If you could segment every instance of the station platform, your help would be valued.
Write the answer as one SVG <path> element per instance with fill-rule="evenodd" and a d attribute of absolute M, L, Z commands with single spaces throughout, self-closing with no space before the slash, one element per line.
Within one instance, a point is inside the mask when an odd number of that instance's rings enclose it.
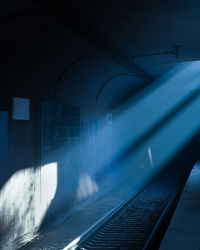
<path fill-rule="evenodd" d="M 109 190 L 106 192 L 100 193 L 92 198 L 81 204 L 67 213 L 60 216 L 51 226 L 49 229 L 42 232 L 34 239 L 25 245 L 19 248 L 21 250 L 42 250 L 46 249 L 51 250 L 62 250 L 66 248 L 70 243 L 89 229 L 89 228 L 98 223 L 112 211 L 117 206 L 122 203 L 130 196 L 137 192 L 137 188 L 133 185 L 134 184 L 130 181 L 123 184 L 119 185 L 113 189 Z"/>
<path fill-rule="evenodd" d="M 187 182 L 185 186 L 179 201 L 174 214 L 169 225 L 165 235 L 162 241 L 159 250 L 200 250 L 200 163 L 197 163 L 192 170 Z"/>
<path fill-rule="evenodd" d="M 67 250 L 76 249 L 75 246 L 79 247 L 78 249 L 111 249 L 145 249 L 149 249 L 149 242 L 151 242 L 151 232 L 156 232 L 155 229 L 163 214 L 171 200 L 175 191 L 179 189 L 185 173 L 180 174 L 182 165 L 174 165 L 178 166 L 164 170 L 147 185 L 139 187 L 130 180 L 111 189 L 96 195 L 91 199 L 65 214 L 61 215 L 47 230 L 41 231 L 38 236 L 19 249 L 22 250 L 41 250 L 46 249 Z M 169 250 L 173 249 L 180 250 L 184 249 L 193 250 L 200 250 L 200 226 L 198 223 L 200 220 L 200 185 L 200 162 L 193 168 L 183 191 L 176 210 L 162 243 L 159 249 Z M 105 222 L 104 227 L 108 229 L 105 235 L 100 231 L 94 231 L 95 226 Z M 93 246 L 89 248 L 83 244 L 90 245 L 91 241 L 97 234 L 102 236 L 100 240 L 98 237 L 98 246 L 95 242 L 95 248 Z M 120 207 L 120 214 L 115 212 Z M 106 226 L 113 224 L 113 228 Z M 120 225 L 124 228 L 119 229 Z M 88 232 L 91 237 L 87 236 Z M 110 220 L 107 219 L 111 215 Z"/>

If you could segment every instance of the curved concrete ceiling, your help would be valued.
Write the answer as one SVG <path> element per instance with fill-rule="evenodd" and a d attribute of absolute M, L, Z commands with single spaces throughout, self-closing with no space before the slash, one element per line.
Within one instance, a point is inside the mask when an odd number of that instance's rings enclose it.
<path fill-rule="evenodd" d="M 175 1 L 133 1 L 113 0 L 109 1 L 77 0 L 51 2 L 43 0 L 31 0 L 23 1 L 9 0 L 2 4 L 0 15 L 0 21 L 1 39 L 0 43 L 1 53 L 1 86 L 13 95 L 36 97 L 65 102 L 76 105 L 93 105 L 97 102 L 102 105 L 111 105 L 132 89 L 139 85 L 143 86 L 164 73 L 176 64 L 183 61 L 200 60 L 199 12 L 200 2 L 193 0 L 187 0 L 183 2 Z M 177 48 L 176 53 L 172 52 Z"/>
<path fill-rule="evenodd" d="M 106 106 L 116 102 L 116 98 L 121 99 L 113 94 L 117 94 L 116 89 L 119 89 L 120 85 L 120 95 L 125 94 L 127 90 L 126 83 L 122 82 L 119 76 L 129 78 L 129 89 L 134 87 L 138 82 L 138 76 L 133 73 L 129 72 L 107 56 L 101 54 L 95 53 L 97 54 L 89 54 L 83 57 L 70 67 L 68 69 L 57 84 L 55 91 L 57 100 L 62 100 L 66 103 L 82 106 L 86 105 L 87 106 L 99 104 L 98 100 L 101 98 L 101 104 Z M 107 85 L 109 85 L 109 91 L 110 95 L 104 95 L 104 86 L 107 91 Z M 113 81 L 115 83 L 113 86 Z"/>
<path fill-rule="evenodd" d="M 1 76 L 4 80 L 3 82 L 4 86 L 12 95 L 36 97 L 43 98 L 74 105 L 81 106 L 85 106 L 96 105 L 99 93 L 103 92 L 104 84 L 108 83 L 117 76 L 121 74 L 130 74 L 129 79 L 131 76 L 130 87 L 134 88 L 136 78 L 138 83 L 137 73 L 132 73 L 111 57 L 105 54 L 104 51 L 98 49 L 88 41 L 69 29 L 58 19 L 53 16 L 47 16 L 32 14 L 21 11 L 17 11 L 15 16 L 11 14 L 12 19 L 5 19 L 9 21 L 2 24 L 2 34 L 4 34 L 1 44 L 4 49 L 1 58 L 3 67 Z M 101 104 L 104 96 L 104 105 L 110 105 L 120 98 L 113 95 L 111 90 L 110 96 L 105 95 L 101 96 Z M 120 95 L 128 90 L 120 83 L 117 88 L 121 87 Z M 113 93 L 115 93 L 115 87 L 112 83 Z M 115 83 L 120 79 L 116 78 Z"/>

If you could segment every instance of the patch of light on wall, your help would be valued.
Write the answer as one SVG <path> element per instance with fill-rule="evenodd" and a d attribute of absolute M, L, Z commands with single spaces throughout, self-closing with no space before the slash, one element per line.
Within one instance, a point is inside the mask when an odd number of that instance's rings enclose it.
<path fill-rule="evenodd" d="M 87 174 L 84 174 L 80 176 L 79 181 L 79 185 L 77 189 L 77 196 L 78 200 L 82 200 L 87 197 L 97 192 L 98 192 L 99 189 L 94 179 Z"/>
<path fill-rule="evenodd" d="M 35 234 L 37 229 L 40 225 L 42 221 L 51 202 L 55 195 L 57 187 L 57 163 L 51 163 L 46 165 L 41 168 L 29 168 L 20 170 L 13 174 L 7 182 L 3 187 L 0 192 L 0 209 L 1 213 L 0 215 L 1 225 L 7 233 L 6 235 L 6 239 L 1 239 L 5 241 L 4 247 L 7 249 L 9 242 L 19 237 L 28 233 Z M 41 180 L 42 178 L 43 185 L 41 185 Z M 46 196 L 44 195 L 46 192 Z"/>

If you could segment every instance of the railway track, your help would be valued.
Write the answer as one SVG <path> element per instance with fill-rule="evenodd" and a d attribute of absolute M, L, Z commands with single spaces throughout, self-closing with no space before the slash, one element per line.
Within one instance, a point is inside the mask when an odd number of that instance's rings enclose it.
<path fill-rule="evenodd" d="M 164 229 L 169 222 L 169 220 L 173 213 L 173 211 L 180 196 L 182 189 L 187 178 L 183 175 L 181 181 L 177 186 L 176 177 L 172 178 L 166 171 L 156 177 L 156 178 L 138 193 L 133 195 L 127 202 L 99 226 L 98 226 L 90 232 L 79 241 L 79 245 L 75 248 L 70 249 L 87 250 L 109 250 L 113 249 L 130 250 L 128 249 L 141 250 L 150 249 L 154 250 L 158 248 Z"/>

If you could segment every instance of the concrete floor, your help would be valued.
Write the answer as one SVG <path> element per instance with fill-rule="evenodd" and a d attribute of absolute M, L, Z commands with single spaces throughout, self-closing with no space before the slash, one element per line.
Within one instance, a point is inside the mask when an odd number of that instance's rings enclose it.
<path fill-rule="evenodd" d="M 25 246 L 19 249 L 28 250 L 59 250 L 63 250 L 66 246 L 92 226 L 106 214 L 110 211 L 117 205 L 142 187 L 132 185 L 134 184 L 130 181 L 118 186 L 104 194 L 100 194 L 91 201 L 84 204 L 70 213 L 66 217 L 63 215 L 58 219 L 57 224 L 45 231 L 39 234 L 38 238 L 29 243 Z"/>
<path fill-rule="evenodd" d="M 197 163 L 194 167 L 190 175 L 182 194 L 174 214 L 161 244 L 160 249 L 161 250 L 200 250 L 200 163 Z"/>

